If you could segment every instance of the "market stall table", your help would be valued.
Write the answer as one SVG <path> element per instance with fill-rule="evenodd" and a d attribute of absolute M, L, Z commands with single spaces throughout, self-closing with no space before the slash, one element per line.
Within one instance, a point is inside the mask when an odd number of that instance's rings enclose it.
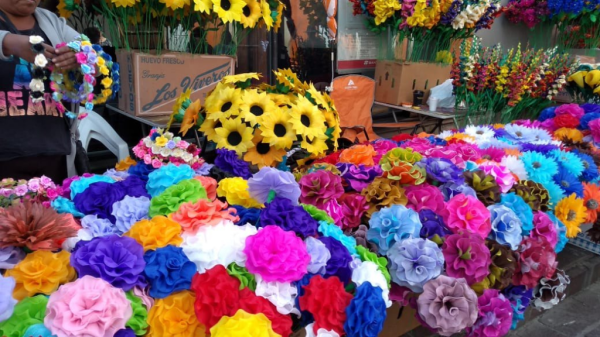
<path fill-rule="evenodd" d="M 458 115 L 455 113 L 453 109 L 445 109 L 442 111 L 427 111 L 428 107 L 424 106 L 420 109 L 411 108 L 375 101 L 374 104 L 379 106 L 386 107 L 391 111 L 395 121 L 397 124 L 398 120 L 396 115 L 396 111 L 405 111 L 413 113 L 418 115 L 420 121 L 425 122 L 429 120 L 437 120 L 434 128 L 429 132 L 434 133 L 436 129 L 441 132 L 443 122 L 447 120 L 452 119 L 455 126 L 458 130 L 458 126 L 457 119 Z M 372 126 L 377 127 L 377 123 Z"/>

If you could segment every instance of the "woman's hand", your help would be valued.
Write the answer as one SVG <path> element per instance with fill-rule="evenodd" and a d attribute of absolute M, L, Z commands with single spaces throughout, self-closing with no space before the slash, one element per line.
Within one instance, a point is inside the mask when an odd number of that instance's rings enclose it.
<path fill-rule="evenodd" d="M 14 34 L 7 34 L 4 39 L 2 45 L 4 55 L 18 57 L 30 63 L 34 63 L 37 53 L 33 51 L 32 46 L 29 41 L 29 36 L 18 35 Z M 55 50 L 52 46 L 42 43 L 44 47 L 44 54 L 50 63 L 51 58 L 56 57 Z"/>
<path fill-rule="evenodd" d="M 64 70 L 69 70 L 74 69 L 79 67 L 79 63 L 77 61 L 76 54 L 67 46 L 62 46 L 64 47 L 54 50 L 57 56 L 52 59 L 53 64 L 58 67 Z"/>

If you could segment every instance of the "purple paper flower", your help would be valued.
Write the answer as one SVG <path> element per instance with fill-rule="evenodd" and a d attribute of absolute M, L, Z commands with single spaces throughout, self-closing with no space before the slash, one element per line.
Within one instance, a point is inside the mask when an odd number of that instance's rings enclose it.
<path fill-rule="evenodd" d="M 116 220 L 115 223 L 116 234 L 122 234 L 128 231 L 133 224 L 143 219 L 148 219 L 149 217 L 148 213 L 150 205 L 150 199 L 146 197 L 136 197 L 126 196 L 123 200 L 116 202 L 113 206 L 112 214 Z"/>
<path fill-rule="evenodd" d="M 428 180 L 432 182 L 441 184 L 448 183 L 454 183 L 458 185 L 463 184 L 464 180 L 463 174 L 463 170 L 454 164 L 449 160 L 444 158 L 428 158 L 421 161 L 420 165 L 424 166 L 426 170 Z"/>
<path fill-rule="evenodd" d="M 511 285 L 502 291 L 503 295 L 510 301 L 513 311 L 512 329 L 516 329 L 518 322 L 524 320 L 524 314 L 526 310 L 529 306 L 533 297 L 533 289 L 528 289 L 524 286 L 513 286 Z"/>
<path fill-rule="evenodd" d="M 125 328 L 127 329 L 122 329 L 116 332 L 114 336 L 115 337 L 135 337 L 136 335 L 134 331 L 130 328 Z"/>
<path fill-rule="evenodd" d="M 14 277 L 4 277 L 0 274 L 0 322 L 3 322 L 11 317 L 15 306 L 19 302 L 13 298 L 13 291 L 15 287 L 16 283 Z"/>
<path fill-rule="evenodd" d="M 136 176 L 131 176 L 126 179 L 115 184 L 119 185 L 124 190 L 126 195 L 133 197 L 145 197 L 150 198 L 150 196 L 146 190 L 146 182 L 140 178 Z"/>
<path fill-rule="evenodd" d="M 471 196 L 477 198 L 477 195 L 474 189 L 464 183 L 458 184 L 452 182 L 448 182 L 439 187 L 444 195 L 445 201 L 448 201 L 458 194 L 463 194 L 466 196 Z"/>
<path fill-rule="evenodd" d="M 264 167 L 253 176 L 253 177 L 248 180 L 248 190 L 252 198 L 253 198 L 263 204 L 267 203 L 270 194 L 274 194 L 276 196 L 289 199 L 295 207 L 298 205 L 298 200 L 301 194 L 300 188 L 293 175 L 289 172 L 284 172 L 274 168 L 268 167 Z"/>
<path fill-rule="evenodd" d="M 325 274 L 325 278 L 332 276 L 336 276 L 346 285 L 350 282 L 352 274 L 352 269 L 350 265 L 352 258 L 346 247 L 342 243 L 335 239 L 330 237 L 320 237 L 319 240 L 324 243 L 331 255 L 331 256 L 327 263 Z"/>
<path fill-rule="evenodd" d="M 464 278 L 469 285 L 475 284 L 484 280 L 489 273 L 489 267 L 491 263 L 490 251 L 485 244 L 484 239 L 478 235 L 468 232 L 464 232 L 460 234 L 455 234 L 447 236 L 442 249 L 446 264 L 446 272 L 449 276 L 457 278 Z"/>
<path fill-rule="evenodd" d="M 217 155 L 214 163 L 218 167 L 224 171 L 234 175 L 234 176 L 241 177 L 247 180 L 252 176 L 248 163 L 240 159 L 235 151 L 230 150 L 226 149 L 216 149 Z"/>
<path fill-rule="evenodd" d="M 115 169 L 109 169 L 102 175 L 107 176 L 115 180 L 116 181 L 121 181 L 126 179 L 131 175 L 126 171 L 118 171 Z"/>
<path fill-rule="evenodd" d="M 314 274 L 325 274 L 326 270 L 327 263 L 331 257 L 331 255 L 324 243 L 312 237 L 305 238 L 305 242 L 307 251 L 311 257 L 311 261 L 307 269 L 309 273 Z"/>
<path fill-rule="evenodd" d="M 299 206 L 294 206 L 290 200 L 283 197 L 276 197 L 261 211 L 259 226 L 264 227 L 270 225 L 276 225 L 287 231 L 293 231 L 297 234 L 303 237 L 311 236 L 317 234 L 318 222 L 311 217 L 309 213 L 305 211 L 303 207 Z"/>
<path fill-rule="evenodd" d="M 87 275 L 102 279 L 116 287 L 128 291 L 136 286 L 145 287 L 146 283 L 143 274 L 146 263 L 143 258 L 144 252 L 143 247 L 133 239 L 128 237 L 120 237 L 116 235 L 95 238 L 90 241 L 79 241 L 76 246 L 70 260 L 71 264 L 80 277 Z"/>
<path fill-rule="evenodd" d="M 421 222 L 422 226 L 420 233 L 421 238 L 431 239 L 435 237 L 436 235 L 441 238 L 442 238 L 452 233 L 447 227 L 442 217 L 438 215 L 434 212 L 428 209 L 424 209 L 419 212 L 419 218 Z"/>
<path fill-rule="evenodd" d="M 120 185 L 112 183 L 100 182 L 92 184 L 82 192 L 76 195 L 73 201 L 74 201 L 76 208 L 82 213 L 86 215 L 96 215 L 101 218 L 107 219 L 114 223 L 115 219 L 112 215 L 112 205 L 116 202 L 121 200 L 125 197 L 125 192 Z"/>
<path fill-rule="evenodd" d="M 473 327 L 467 329 L 467 336 L 472 337 L 500 337 L 505 335 L 510 331 L 513 313 L 511 305 L 508 299 L 497 290 L 493 289 L 486 289 L 483 294 L 478 299 L 478 318 Z"/>
<path fill-rule="evenodd" d="M 357 192 L 361 192 L 377 177 L 382 175 L 382 171 L 379 165 L 368 167 L 361 165 L 358 166 L 353 164 L 345 163 L 338 163 L 337 167 L 341 173 L 341 176 L 346 182 L 349 186 L 349 188 Z"/>
<path fill-rule="evenodd" d="M 22 249 L 15 247 L 8 247 L 4 248 L 0 248 L 0 269 L 11 269 L 15 267 L 19 262 L 25 258 L 26 254 Z"/>
<path fill-rule="evenodd" d="M 82 227 L 88 231 L 93 237 L 100 237 L 115 234 L 115 229 L 110 221 L 106 219 L 99 218 L 95 215 L 88 215 L 82 218 L 81 223 Z"/>
<path fill-rule="evenodd" d="M 441 250 L 434 242 L 419 238 L 409 239 L 394 244 L 389 251 L 387 256 L 391 264 L 390 268 L 390 272 L 392 279 L 396 284 L 409 288 L 414 292 L 419 293 L 423 291 L 423 287 L 428 281 L 436 278 L 441 274 L 444 264 L 444 257 Z"/>

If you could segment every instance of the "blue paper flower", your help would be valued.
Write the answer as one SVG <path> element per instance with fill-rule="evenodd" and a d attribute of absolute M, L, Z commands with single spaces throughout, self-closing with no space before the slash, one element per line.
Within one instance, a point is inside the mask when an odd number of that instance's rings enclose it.
<path fill-rule="evenodd" d="M 576 177 L 580 177 L 582 173 L 583 173 L 585 169 L 583 161 L 579 157 L 576 153 L 563 151 L 559 150 L 553 150 L 550 154 L 556 161 L 560 166 L 560 168 L 565 170 Z"/>
<path fill-rule="evenodd" d="M 589 130 L 589 123 L 594 120 L 600 118 L 600 112 L 591 112 L 593 113 L 588 113 L 583 116 L 580 120 L 580 124 L 579 129 L 584 130 Z"/>
<path fill-rule="evenodd" d="M 151 165 L 148 165 L 142 162 L 138 162 L 136 165 L 132 165 L 128 170 L 129 174 L 132 175 L 136 176 L 140 178 L 145 181 L 148 181 L 149 177 L 148 179 L 149 174 L 155 170 Z"/>
<path fill-rule="evenodd" d="M 553 159 L 542 154 L 537 152 L 525 152 L 520 158 L 524 165 L 530 179 L 534 181 L 542 184 L 548 181 L 550 181 L 553 176 L 558 173 L 558 165 Z"/>
<path fill-rule="evenodd" d="M 507 245 L 513 250 L 517 250 L 522 240 L 522 223 L 518 216 L 509 208 L 503 205 L 497 204 L 488 206 L 491 216 L 492 232 L 491 230 L 489 237 L 502 245 Z"/>
<path fill-rule="evenodd" d="M 276 225 L 287 231 L 292 231 L 300 236 L 305 237 L 311 236 L 316 234 L 318 226 L 318 222 L 312 218 L 310 214 L 300 206 L 294 206 L 291 200 L 284 197 L 276 197 L 261 211 L 260 218 L 259 227 L 264 227 L 268 225 Z"/>
<path fill-rule="evenodd" d="M 567 169 L 561 168 L 558 173 L 558 174 L 554 176 L 554 180 L 557 185 L 564 191 L 565 195 L 570 195 L 574 193 L 579 197 L 583 197 L 583 186 L 579 180 L 574 175 L 570 173 Z"/>
<path fill-rule="evenodd" d="M 393 206 L 383 208 L 379 211 L 374 213 L 369 221 L 370 228 L 367 232 L 367 240 L 378 245 L 380 255 L 385 255 L 394 243 L 409 238 L 419 238 L 422 225 L 418 213 L 411 209 L 409 209 L 402 205 L 391 205 Z"/>
<path fill-rule="evenodd" d="M 84 191 L 76 195 L 73 201 L 78 210 L 87 215 L 95 214 L 101 218 L 107 219 L 114 223 L 115 219 L 112 213 L 112 207 L 115 202 L 122 200 L 125 196 L 125 191 L 117 184 L 102 182 L 99 182 L 92 184 Z"/>
<path fill-rule="evenodd" d="M 74 203 L 70 200 L 63 197 L 59 197 L 50 203 L 53 209 L 57 211 L 57 213 L 62 214 L 67 214 L 65 213 L 71 214 L 75 217 L 79 217 L 80 218 L 84 216 L 84 214 L 77 210 L 77 209 Z"/>
<path fill-rule="evenodd" d="M 544 183 L 543 184 L 544 188 L 548 191 L 549 197 L 549 207 L 552 209 L 556 206 L 558 202 L 564 198 L 565 196 L 563 189 L 553 181 L 549 181 Z"/>
<path fill-rule="evenodd" d="M 548 153 L 553 151 L 559 149 L 559 147 L 553 144 L 541 144 L 525 143 L 521 143 L 519 147 L 522 153 L 523 152 L 538 152 L 545 155 L 548 155 Z"/>
<path fill-rule="evenodd" d="M 503 290 L 502 293 L 510 302 L 513 309 L 513 319 L 512 330 L 516 329 L 518 322 L 524 320 L 524 314 L 526 310 L 529 306 L 532 298 L 533 298 L 533 289 L 528 289 L 524 286 L 515 286 L 511 285 Z"/>
<path fill-rule="evenodd" d="M 295 299 L 295 308 L 301 308 L 299 304 L 299 300 L 306 292 L 304 288 L 306 286 L 310 283 L 310 281 L 316 274 L 307 273 L 301 280 L 295 283 L 298 291 L 297 297 Z M 312 314 L 308 311 L 301 311 L 301 316 L 298 323 L 302 326 L 308 325 L 314 322 L 314 318 Z"/>
<path fill-rule="evenodd" d="M 521 221 L 521 234 L 525 236 L 533 229 L 533 212 L 530 206 L 519 196 L 514 193 L 509 193 L 501 196 L 501 205 L 505 206 L 514 212 Z"/>
<path fill-rule="evenodd" d="M 252 176 L 248 163 L 240 159 L 235 151 L 230 150 L 226 149 L 217 149 L 217 156 L 214 163 L 219 168 L 226 172 L 238 177 L 241 177 L 247 180 Z"/>
<path fill-rule="evenodd" d="M 333 224 L 331 224 L 325 221 L 320 221 L 318 229 L 321 234 L 326 237 L 330 237 L 335 239 L 342 243 L 346 247 L 350 254 L 354 256 L 358 256 L 356 249 L 356 240 L 353 236 L 345 235 L 341 228 Z"/>
<path fill-rule="evenodd" d="M 311 257 L 311 261 L 307 268 L 308 272 L 314 274 L 325 274 L 326 270 L 327 263 L 331 257 L 331 255 L 324 243 L 312 237 L 305 238 L 305 242 L 307 251 Z"/>
<path fill-rule="evenodd" d="M 150 205 L 150 199 L 146 197 L 133 197 L 128 195 L 123 198 L 123 200 L 116 202 L 112 208 L 112 214 L 115 219 L 115 232 L 118 234 L 126 233 L 130 229 L 132 225 L 141 220 L 150 218 L 149 217 L 148 213 Z"/>
<path fill-rule="evenodd" d="M 56 337 L 56 335 L 53 335 L 50 330 L 47 329 L 43 323 L 38 323 L 40 324 L 35 324 L 30 326 L 25 332 L 23 336 L 25 337 L 29 337 L 33 336 L 38 337 Z"/>
<path fill-rule="evenodd" d="M 346 310 L 346 320 L 344 324 L 344 331 L 347 336 L 364 337 L 377 337 L 383 328 L 383 325 L 386 318 L 386 304 L 382 297 L 383 290 L 379 287 L 375 287 L 368 282 L 365 282 L 358 287 L 354 296 Z"/>
<path fill-rule="evenodd" d="M 584 110 L 585 114 L 596 113 L 600 113 L 600 105 L 597 104 L 587 103 L 585 104 L 580 105 L 580 107 Z M 595 4 L 594 3 L 594 1 L 590 1 L 591 4 L 598 5 L 600 5 L 600 1 L 599 0 L 595 0 Z"/>
<path fill-rule="evenodd" d="M 547 120 L 555 117 L 555 113 L 556 107 L 550 107 L 541 111 L 539 116 L 538 119 L 541 122 L 543 122 Z"/>
<path fill-rule="evenodd" d="M 146 263 L 144 274 L 150 286 L 149 295 L 154 298 L 162 299 L 173 293 L 184 290 L 190 289 L 192 278 L 197 270 L 195 263 L 191 262 L 183 252 L 182 248 L 169 245 L 168 246 L 149 251 L 144 254 L 144 259 Z"/>
<path fill-rule="evenodd" d="M 70 186 L 71 194 L 71 199 L 74 199 L 76 195 L 84 191 L 92 184 L 99 182 L 111 183 L 115 183 L 115 180 L 107 176 L 98 175 L 94 175 L 90 177 L 83 177 L 79 179 L 72 182 Z"/>
<path fill-rule="evenodd" d="M 148 176 L 148 181 L 146 185 L 146 188 L 151 197 L 155 197 L 164 192 L 167 188 L 176 184 L 184 180 L 192 179 L 194 176 L 194 170 L 188 165 L 179 165 L 169 164 L 151 172 Z"/>
<path fill-rule="evenodd" d="M 423 286 L 430 280 L 437 278 L 443 270 L 444 264 L 444 257 L 442 252 L 438 245 L 432 241 L 419 238 L 414 238 L 395 243 L 388 252 L 388 258 L 390 262 L 390 272 L 393 282 L 401 286 L 409 288 L 414 292 L 419 293 L 423 291 Z"/>
<path fill-rule="evenodd" d="M 93 237 L 100 237 L 114 234 L 116 233 L 115 229 L 110 221 L 106 219 L 99 218 L 95 215 L 87 215 L 81 219 L 81 223 L 82 227 L 87 230 L 91 233 Z"/>
<path fill-rule="evenodd" d="M 579 152 L 578 150 L 574 150 L 572 153 L 576 155 L 581 161 L 584 168 L 581 177 L 584 181 L 592 181 L 598 178 L 599 173 L 598 172 L 598 168 L 594 160 L 590 155 L 583 153 Z"/>
<path fill-rule="evenodd" d="M 477 195 L 474 189 L 464 183 L 460 184 L 452 183 L 454 182 L 450 182 L 444 184 L 439 187 L 443 195 L 446 202 L 448 201 L 456 195 L 463 194 L 467 196 L 471 196 L 477 199 Z"/>
<path fill-rule="evenodd" d="M 352 269 L 350 265 L 353 260 L 346 247 L 336 239 L 328 237 L 320 237 L 318 240 L 325 244 L 331 255 L 331 256 L 327 263 L 325 274 L 325 278 L 332 276 L 337 276 L 346 286 L 351 281 Z"/>
<path fill-rule="evenodd" d="M 249 223 L 254 226 L 256 226 L 260 216 L 262 210 L 255 208 L 247 208 L 238 205 L 234 205 L 230 206 L 236 209 L 239 220 L 234 224 L 241 226 Z"/>

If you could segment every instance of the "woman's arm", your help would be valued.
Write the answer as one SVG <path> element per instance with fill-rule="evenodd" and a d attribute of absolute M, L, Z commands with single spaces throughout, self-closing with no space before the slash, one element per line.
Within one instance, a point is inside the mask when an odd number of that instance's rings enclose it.
<path fill-rule="evenodd" d="M 36 54 L 32 49 L 31 45 L 29 42 L 29 36 L 11 34 L 10 32 L 0 30 L 0 60 L 8 60 L 12 56 L 21 58 L 31 63 L 34 62 Z M 45 55 L 48 60 L 56 56 L 54 48 L 48 45 L 44 44 L 45 50 Z"/>

